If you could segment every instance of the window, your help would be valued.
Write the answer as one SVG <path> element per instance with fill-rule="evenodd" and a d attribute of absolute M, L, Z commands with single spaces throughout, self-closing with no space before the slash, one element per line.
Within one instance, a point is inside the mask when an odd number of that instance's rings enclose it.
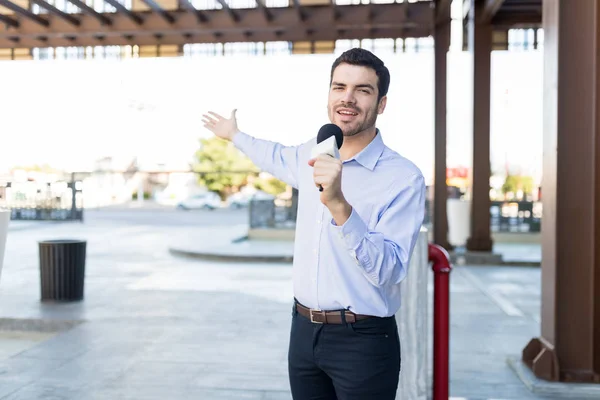
<path fill-rule="evenodd" d="M 202 43 L 200 44 L 186 44 L 183 48 L 185 57 L 211 56 L 218 56 L 223 55 L 223 44 L 219 43 Z"/>
<path fill-rule="evenodd" d="M 292 53 L 292 46 L 291 42 L 283 41 L 276 42 L 266 42 L 266 55 L 288 55 Z"/>

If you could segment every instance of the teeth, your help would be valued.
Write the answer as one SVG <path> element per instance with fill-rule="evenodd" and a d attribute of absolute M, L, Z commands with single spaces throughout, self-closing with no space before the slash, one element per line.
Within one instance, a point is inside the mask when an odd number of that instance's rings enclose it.
<path fill-rule="evenodd" d="M 353 116 L 358 114 L 350 112 L 344 111 L 339 111 L 340 114 L 348 115 L 352 115 Z"/>

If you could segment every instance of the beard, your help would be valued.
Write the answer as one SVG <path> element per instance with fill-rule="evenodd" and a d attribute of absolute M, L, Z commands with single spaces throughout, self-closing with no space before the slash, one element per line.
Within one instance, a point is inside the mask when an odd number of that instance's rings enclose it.
<path fill-rule="evenodd" d="M 344 105 L 337 107 L 333 111 L 332 117 L 331 119 L 333 123 L 337 115 L 337 109 L 342 107 L 351 109 L 355 111 L 360 115 L 364 115 L 364 119 L 360 120 L 356 120 L 351 122 L 341 122 L 337 124 L 341 129 L 344 136 L 353 136 L 362 132 L 374 126 L 376 122 L 377 116 L 377 103 L 373 107 L 363 114 L 362 110 L 356 107 Z"/>

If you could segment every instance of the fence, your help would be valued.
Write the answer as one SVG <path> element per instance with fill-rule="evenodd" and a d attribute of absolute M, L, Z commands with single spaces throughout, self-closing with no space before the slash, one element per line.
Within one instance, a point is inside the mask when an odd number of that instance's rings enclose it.
<path fill-rule="evenodd" d="M 55 221 L 68 220 L 76 220 L 83 221 L 83 193 L 82 182 L 73 180 L 69 181 L 59 181 L 46 183 L 40 182 L 12 182 L 0 183 L 0 208 L 5 208 L 11 210 L 11 220 L 51 220 Z"/>
<path fill-rule="evenodd" d="M 542 202 L 522 201 L 492 201 L 490 206 L 491 232 L 541 232 Z"/>
<path fill-rule="evenodd" d="M 490 208 L 490 228 L 492 232 L 541 232 L 542 207 L 542 203 L 538 201 L 491 201 Z M 427 199 L 425 208 L 426 212 L 424 223 L 426 225 L 433 223 L 433 203 Z"/>

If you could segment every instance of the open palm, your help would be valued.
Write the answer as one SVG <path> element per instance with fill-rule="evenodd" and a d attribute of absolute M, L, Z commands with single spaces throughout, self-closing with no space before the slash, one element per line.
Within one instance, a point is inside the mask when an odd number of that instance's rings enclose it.
<path fill-rule="evenodd" d="M 229 119 L 225 118 L 218 114 L 214 112 L 208 112 L 209 115 L 203 114 L 202 122 L 204 123 L 204 127 L 206 128 L 222 139 L 231 140 L 238 131 L 237 123 L 236 118 L 236 109 L 231 111 L 231 115 Z"/>

